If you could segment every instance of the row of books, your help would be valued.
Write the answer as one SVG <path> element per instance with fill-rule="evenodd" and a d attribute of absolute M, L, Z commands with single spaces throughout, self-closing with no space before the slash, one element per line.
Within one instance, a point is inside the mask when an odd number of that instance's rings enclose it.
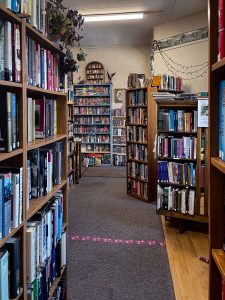
<path fill-rule="evenodd" d="M 167 183 L 181 184 L 184 185 L 195 186 L 196 184 L 196 165 L 193 163 L 183 163 L 172 162 L 162 161 L 158 161 L 158 182 Z"/>
<path fill-rule="evenodd" d="M 97 69 L 93 69 L 91 70 L 86 70 L 86 73 L 87 75 L 92 74 L 90 75 L 95 74 L 102 74 L 103 76 L 103 70 Z"/>
<path fill-rule="evenodd" d="M 83 156 L 83 161 L 82 163 L 84 167 L 93 166 L 101 166 L 102 164 L 106 165 L 111 164 L 111 159 L 110 154 L 106 154 L 90 153 L 92 154 L 87 154 Z"/>
<path fill-rule="evenodd" d="M 148 198 L 148 187 L 147 183 L 139 181 L 134 179 L 128 178 L 128 193 L 142 197 L 146 199 Z"/>
<path fill-rule="evenodd" d="M 19 25 L 10 23 L 11 22 L 0 20 L 0 75 L 0 79 L 10 81 L 21 82 L 21 56 L 20 29 Z"/>
<path fill-rule="evenodd" d="M 141 89 L 142 90 L 130 91 L 127 93 L 128 101 L 128 106 L 143 106 L 147 105 L 147 101 L 148 97 L 147 96 L 147 92 L 145 90 Z"/>
<path fill-rule="evenodd" d="M 122 146 L 113 145 L 113 153 L 116 154 L 122 154 L 120 155 L 124 154 L 122 155 L 126 154 L 126 146 L 122 147 Z"/>
<path fill-rule="evenodd" d="M 74 133 L 74 124 L 72 122 L 68 122 L 68 137 L 73 137 Z"/>
<path fill-rule="evenodd" d="M 32 299 L 48 299 L 51 285 L 57 277 L 61 276 L 61 272 L 66 263 L 66 239 L 67 241 L 66 233 L 63 229 L 63 196 L 62 192 L 58 192 L 53 198 L 51 198 L 45 206 L 28 221 L 26 234 L 27 236 L 27 292 L 31 300 Z"/>
<path fill-rule="evenodd" d="M 95 134 L 97 135 L 87 135 L 83 136 L 82 141 L 84 143 L 89 143 L 87 142 L 93 143 L 91 142 L 96 143 L 110 143 L 110 136 L 108 135 L 99 135 Z"/>
<path fill-rule="evenodd" d="M 8 236 L 12 228 L 16 228 L 22 223 L 23 213 L 23 167 L 10 167 L 6 166 L 6 167 L 1 166 L 0 169 L 0 240 Z"/>
<path fill-rule="evenodd" d="M 51 299 L 49 300 L 60 300 L 65 299 L 66 287 L 66 283 L 65 278 L 62 278 L 59 283 L 55 290 Z"/>
<path fill-rule="evenodd" d="M 180 138 L 176 138 L 173 136 L 169 136 L 159 135 L 157 141 L 157 154 L 160 159 L 160 157 L 171 158 L 192 159 L 196 159 L 196 155 L 197 139 L 196 137 L 189 137 L 191 136 L 186 137 L 184 136 Z"/>
<path fill-rule="evenodd" d="M 122 145 L 126 144 L 126 137 L 124 136 L 113 136 L 113 144 L 124 144 Z"/>
<path fill-rule="evenodd" d="M 105 126 L 104 124 L 101 126 L 90 126 L 86 127 L 88 126 L 83 126 L 80 124 L 75 124 L 74 129 L 74 133 L 78 134 L 87 133 L 94 134 L 101 133 L 106 134 L 110 134 L 109 126 Z"/>
<path fill-rule="evenodd" d="M 147 128 L 140 127 L 134 126 L 127 126 L 127 140 L 129 141 L 138 142 L 147 143 L 148 133 L 148 132 Z"/>
<path fill-rule="evenodd" d="M 40 148 L 35 149 L 28 152 L 28 159 L 27 163 L 28 173 L 27 183 L 28 195 L 27 202 L 29 206 L 29 199 L 41 197 L 45 195 L 52 190 L 53 186 L 61 183 L 62 177 L 62 141 L 56 142 L 47 146 Z"/>
<path fill-rule="evenodd" d="M 129 159 L 142 160 L 142 161 L 147 163 L 148 155 L 148 153 L 147 146 L 143 145 L 129 144 L 127 147 L 128 153 L 128 157 Z"/>
<path fill-rule="evenodd" d="M 124 129 L 126 125 L 126 121 L 125 118 L 121 118 L 113 117 L 112 124 L 113 127 L 124 127 Z"/>
<path fill-rule="evenodd" d="M 158 112 L 158 130 L 170 131 L 187 132 L 197 132 L 197 111 L 195 110 L 190 111 L 184 110 L 174 110 L 160 109 Z"/>
<path fill-rule="evenodd" d="M 87 115 L 97 114 L 102 115 L 109 115 L 110 113 L 110 108 L 108 107 L 74 107 L 74 114 L 77 115 L 75 114 L 80 115 L 78 114 Z"/>
<path fill-rule="evenodd" d="M 93 124 L 91 123 L 98 124 L 96 123 L 104 125 L 105 124 L 109 124 L 110 122 L 110 117 L 102 116 L 94 116 L 92 117 L 88 116 L 90 117 L 84 116 L 86 117 L 81 117 L 75 116 L 74 119 L 75 126 L 77 124 Z"/>
<path fill-rule="evenodd" d="M 125 117 L 125 113 L 124 109 L 120 108 L 116 109 L 112 109 L 112 116 L 114 116 L 117 117 L 115 116 Z"/>
<path fill-rule="evenodd" d="M 95 79 L 87 78 L 87 83 L 94 84 L 102 84 L 103 83 L 103 79 Z"/>
<path fill-rule="evenodd" d="M 103 74 L 102 73 L 100 74 L 89 74 L 88 76 L 88 80 L 97 80 L 97 82 L 99 78 L 99 80 L 103 80 Z"/>
<path fill-rule="evenodd" d="M 113 162 L 114 166 L 125 166 L 126 164 L 126 156 L 124 155 L 117 154 L 113 154 Z"/>
<path fill-rule="evenodd" d="M 134 162 L 128 162 L 128 175 L 136 179 L 140 179 L 147 180 L 148 178 L 148 166 L 145 164 L 138 163 Z"/>
<path fill-rule="evenodd" d="M 19 127 L 20 129 L 19 120 L 19 107 L 18 98 L 16 94 L 15 93 L 7 92 L 6 93 L 2 92 L 0 95 L 1 108 L 0 111 L 0 152 L 10 152 L 20 147 L 19 134 Z"/>
<path fill-rule="evenodd" d="M 27 72 L 27 81 L 28 85 L 40 87 L 44 89 L 52 90 L 57 91 L 63 91 L 64 85 L 63 81 L 63 77 L 61 65 L 61 59 L 59 55 L 54 53 L 54 54 L 49 50 L 42 48 L 39 43 L 27 36 L 26 39 Z"/>
<path fill-rule="evenodd" d="M 126 129 L 124 128 L 113 128 L 113 135 L 116 136 L 126 136 Z"/>
<path fill-rule="evenodd" d="M 110 101 L 109 97 L 102 97 L 100 98 L 97 97 L 93 98 L 75 98 L 74 100 L 74 104 L 78 106 L 86 106 L 84 105 L 91 106 L 96 106 L 94 105 L 103 106 L 110 106 Z M 79 97 L 78 95 L 77 97 Z"/>
<path fill-rule="evenodd" d="M 29 98 L 27 99 L 28 103 L 27 113 L 28 119 L 28 142 L 32 142 L 36 139 L 45 138 L 49 137 L 54 136 L 57 134 L 57 100 L 47 99 L 46 100 L 44 96 L 43 99 L 37 99 Z"/>
<path fill-rule="evenodd" d="M 181 91 L 182 89 L 182 79 L 183 78 L 179 77 L 172 76 L 165 74 L 161 75 L 157 75 L 153 77 L 152 86 L 154 87 L 158 87 L 159 89 L 168 90 L 174 90 Z"/>
<path fill-rule="evenodd" d="M 145 74 L 130 73 L 128 76 L 128 80 L 127 84 L 128 88 L 138 88 L 142 86 L 145 80 Z"/>
<path fill-rule="evenodd" d="M 170 187 L 172 186 L 166 187 L 162 187 L 158 184 L 157 191 L 157 210 L 163 209 L 164 210 L 172 211 L 176 211 L 180 212 L 184 214 L 194 215 L 195 211 L 195 190 L 191 189 L 181 189 Z"/>
<path fill-rule="evenodd" d="M 147 111 L 146 109 L 138 108 L 131 108 L 129 109 L 128 110 L 128 114 L 127 119 L 128 117 L 128 123 L 133 124 L 141 124 L 146 125 L 147 123 Z"/>
<path fill-rule="evenodd" d="M 97 86 L 87 85 L 89 86 L 85 86 L 79 87 L 80 86 L 75 86 L 75 95 L 76 97 L 81 96 L 87 96 L 102 95 L 106 96 L 105 95 L 109 96 L 110 88 L 109 86 Z"/>
<path fill-rule="evenodd" d="M 93 152 L 97 153 L 106 152 L 110 152 L 110 145 L 98 145 L 94 144 L 96 145 L 84 144 L 86 145 L 82 144 L 81 151 L 84 152 Z"/>
<path fill-rule="evenodd" d="M 0 252 L 0 299 L 4 300 L 15 299 L 20 293 L 21 283 L 21 272 L 22 268 L 21 257 L 21 246 L 22 242 L 20 236 L 16 236 L 11 238 L 1 247 Z"/>

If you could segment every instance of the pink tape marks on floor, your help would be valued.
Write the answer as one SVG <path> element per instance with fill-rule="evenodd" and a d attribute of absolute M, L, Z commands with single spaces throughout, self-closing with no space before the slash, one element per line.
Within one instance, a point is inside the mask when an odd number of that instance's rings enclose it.
<path fill-rule="evenodd" d="M 152 246 L 158 246 L 165 247 L 165 241 L 149 240 L 144 240 L 122 239 L 107 238 L 94 236 L 95 237 L 87 236 L 82 236 L 74 235 L 70 235 L 69 238 L 70 240 L 77 241 L 82 241 L 99 242 L 113 244 L 125 244 L 129 245 Z"/>

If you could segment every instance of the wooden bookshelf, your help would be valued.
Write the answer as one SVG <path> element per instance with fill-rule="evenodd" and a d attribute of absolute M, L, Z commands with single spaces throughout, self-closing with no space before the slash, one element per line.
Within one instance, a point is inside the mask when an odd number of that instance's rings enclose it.
<path fill-rule="evenodd" d="M 219 54 L 218 43 L 219 39 L 218 28 L 219 21 L 218 14 L 219 0 L 208 0 L 208 7 L 209 33 L 209 117 L 209 126 L 210 130 L 209 135 L 209 150 L 208 152 L 209 158 L 207 162 L 208 168 L 209 192 L 209 255 L 210 266 L 209 267 L 209 300 L 217 300 L 222 299 L 222 281 L 225 277 L 224 275 L 225 257 L 223 250 L 224 238 L 224 230 L 225 220 L 224 216 L 225 212 L 224 207 L 225 187 L 225 163 L 219 157 L 219 117 L 220 95 L 220 81 L 225 79 L 224 73 L 225 69 L 225 57 L 218 61 L 218 52 Z"/>
<path fill-rule="evenodd" d="M 68 220 L 67 216 L 68 212 L 67 197 L 67 182 L 66 178 L 67 170 L 66 156 L 67 138 L 67 104 L 66 93 L 62 92 L 46 90 L 38 87 L 27 86 L 26 61 L 26 36 L 30 36 L 44 48 L 64 57 L 65 53 L 59 49 L 59 47 L 25 21 L 5 7 L 4 5 L 0 4 L 0 10 L 1 20 L 8 21 L 19 25 L 21 37 L 21 82 L 9 82 L 4 80 L 0 80 L 0 87 L 3 92 L 13 92 L 17 95 L 19 107 L 19 134 L 20 148 L 14 151 L 7 153 L 0 153 L 0 161 L 2 166 L 23 167 L 23 200 L 22 223 L 16 228 L 12 229 L 8 236 L 4 238 L 0 241 L 0 249 L 11 237 L 18 236 L 21 238 L 21 268 L 20 272 L 21 280 L 21 286 L 19 295 L 14 299 L 27 300 L 27 238 L 26 234 L 27 230 L 27 222 L 37 211 L 41 209 L 52 196 L 59 190 L 63 190 L 63 217 L 64 223 L 63 230 L 67 229 Z M 56 186 L 53 186 L 52 191 L 43 197 L 31 199 L 29 209 L 27 209 L 27 177 L 28 179 L 27 165 L 28 151 L 49 145 L 58 141 L 62 141 L 62 183 Z M 59 103 L 57 115 L 61 117 L 58 118 L 57 135 L 53 137 L 44 139 L 37 139 L 31 143 L 27 143 L 27 131 L 28 115 L 27 117 L 28 103 L 27 98 L 31 96 L 36 96 L 40 97 L 45 96 L 48 98 L 54 97 Z M 52 295 L 61 277 L 59 277 L 53 284 L 51 288 L 51 295 Z M 66 278 L 66 266 L 62 271 L 62 276 Z"/>
<path fill-rule="evenodd" d="M 105 80 L 105 73 L 103 64 L 97 61 L 93 61 L 89 63 L 88 63 L 86 67 L 86 82 L 92 84 L 104 84 Z"/>
<path fill-rule="evenodd" d="M 156 187 L 155 183 L 156 177 L 156 163 L 153 155 L 154 141 L 156 132 L 155 119 L 156 105 L 152 97 L 152 93 L 156 92 L 156 88 L 147 87 L 143 88 L 135 88 L 127 89 L 126 96 L 126 133 L 127 155 L 127 193 L 129 195 L 146 202 L 152 202 L 156 200 Z M 147 154 L 147 159 L 140 159 L 132 153 L 132 147 L 136 147 L 134 151 L 138 152 L 138 147 L 144 148 Z M 140 174 L 134 176 L 131 172 L 133 173 L 134 164 L 140 168 L 144 168 L 146 170 L 147 174 L 146 178 L 140 179 L 141 178 Z M 131 120 L 131 116 L 135 110 L 141 110 L 140 114 L 144 114 L 147 122 L 143 124 L 143 120 Z M 134 133 L 132 132 L 142 129 L 143 130 L 142 141 L 139 137 L 139 141 L 133 139 Z M 141 191 L 139 194 L 139 189 L 145 189 L 145 192 Z M 131 101 L 132 98 L 136 99 L 135 102 Z M 139 97 L 141 101 L 136 101 Z M 143 140 L 143 135 L 145 136 L 145 140 Z"/>
<path fill-rule="evenodd" d="M 126 130 L 126 120 L 125 113 L 124 109 L 120 108 L 116 109 L 112 109 L 112 139 L 113 165 L 116 166 L 125 166 L 126 164 L 126 134 L 125 136 Z"/>
<path fill-rule="evenodd" d="M 200 187 L 200 182 L 201 166 L 204 161 L 201 158 L 201 144 L 202 134 L 204 134 L 206 147 L 204 153 L 205 151 L 205 161 L 207 158 L 207 150 L 208 144 L 207 140 L 208 132 L 208 128 L 200 129 L 202 128 L 197 128 L 197 124 L 196 124 L 196 128 L 192 128 L 192 130 L 187 132 L 184 130 L 181 132 L 172 130 L 167 130 L 157 129 L 158 136 L 157 139 L 157 148 L 156 152 L 157 156 L 157 162 L 163 161 L 164 162 L 172 162 L 182 164 L 191 165 L 195 171 L 195 177 L 193 170 L 193 176 L 195 179 L 195 184 L 187 183 L 182 184 L 182 183 L 167 182 L 161 181 L 159 177 L 157 176 L 155 184 L 157 185 L 157 177 L 158 179 L 158 189 L 162 189 L 161 191 L 164 195 L 164 190 L 169 188 L 181 190 L 195 190 L 195 204 L 194 215 L 186 213 L 181 213 L 180 210 L 181 208 L 170 210 L 165 209 L 164 207 L 157 204 L 158 213 L 167 217 L 182 219 L 206 223 L 208 222 L 208 189 L 206 183 L 204 188 Z M 190 137 L 195 139 L 196 143 L 195 147 L 196 157 L 192 157 L 188 158 L 180 157 L 175 158 L 171 157 L 165 157 L 158 154 L 158 148 L 160 152 L 160 143 L 159 141 L 161 137 L 165 138 L 169 136 L 169 137 L 180 138 L 184 137 L 186 138 Z M 192 100 L 185 102 L 185 105 L 179 101 L 173 101 L 170 105 L 166 100 L 157 103 L 157 128 L 159 123 L 161 124 L 165 124 L 166 120 L 161 120 L 160 114 L 164 112 L 168 112 L 170 110 L 175 112 L 183 110 L 185 112 L 192 113 L 196 112 L 196 122 L 197 122 L 197 103 L 195 100 L 195 106 L 192 102 Z M 204 214 L 200 209 L 200 198 L 204 193 Z M 192 155 L 195 153 L 193 151 Z"/>

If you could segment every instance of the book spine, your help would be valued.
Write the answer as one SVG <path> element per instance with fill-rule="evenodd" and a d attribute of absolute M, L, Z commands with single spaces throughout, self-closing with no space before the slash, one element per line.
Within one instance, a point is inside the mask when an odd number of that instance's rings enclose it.
<path fill-rule="evenodd" d="M 12 70 L 12 32 L 12 24 L 6 20 L 4 30 L 5 28 L 5 42 L 4 46 L 5 62 L 5 68 L 4 66 L 5 72 L 5 80 L 12 81 L 13 81 Z"/>
<path fill-rule="evenodd" d="M 0 299 L 9 299 L 9 282 L 8 277 L 9 261 L 8 256 L 9 258 L 8 251 L 4 250 L 0 250 L 0 253 L 4 252 L 0 259 Z"/>
<path fill-rule="evenodd" d="M 8 91 L 6 97 L 8 98 L 6 99 L 7 103 L 7 115 L 6 113 L 7 119 L 6 118 L 7 125 L 7 151 L 10 152 L 13 150 L 12 145 L 12 120 L 11 103 L 11 93 L 9 92 Z"/>
<path fill-rule="evenodd" d="M 17 114 L 17 103 L 16 94 L 12 93 L 11 94 L 11 134 L 12 140 L 11 142 L 12 146 L 12 150 L 15 150 L 17 147 L 17 120 L 16 122 Z"/>
<path fill-rule="evenodd" d="M 13 228 L 17 228 L 19 224 L 19 219 L 20 193 L 20 175 L 18 174 L 12 174 L 12 186 L 11 193 L 12 199 L 11 197 L 12 204 L 11 202 L 12 210 L 11 227 Z"/>
<path fill-rule="evenodd" d="M 7 173 L 2 175 L 4 179 L 4 205 L 3 224 L 3 237 L 4 237 L 8 236 L 11 230 L 11 173 Z"/>
<path fill-rule="evenodd" d="M 4 185 L 3 185 L 4 183 L 3 178 L 0 178 L 0 216 L 2 216 L 3 216 L 4 212 L 3 207 L 4 203 L 2 202 L 4 202 L 3 198 L 4 192 Z M 3 218 L 1 217 L 0 220 L 0 241 L 3 237 Z"/>

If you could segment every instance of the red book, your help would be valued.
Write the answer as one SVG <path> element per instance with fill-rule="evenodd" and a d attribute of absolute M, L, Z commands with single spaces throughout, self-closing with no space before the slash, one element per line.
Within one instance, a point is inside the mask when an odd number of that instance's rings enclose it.
<path fill-rule="evenodd" d="M 45 138 L 45 99 L 39 99 L 35 100 L 35 137 L 38 138 Z"/>
<path fill-rule="evenodd" d="M 225 51 L 224 47 L 225 41 L 225 32 L 224 34 L 225 28 L 225 4 L 224 0 L 219 0 L 218 3 L 218 15 L 219 33 L 218 44 L 219 60 L 221 60 L 225 55 Z"/>

